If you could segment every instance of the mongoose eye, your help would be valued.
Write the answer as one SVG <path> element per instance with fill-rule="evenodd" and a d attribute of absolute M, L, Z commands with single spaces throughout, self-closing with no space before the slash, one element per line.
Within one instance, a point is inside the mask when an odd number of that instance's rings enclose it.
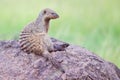
<path fill-rule="evenodd" d="M 46 10 L 44 10 L 44 14 L 46 14 Z"/>

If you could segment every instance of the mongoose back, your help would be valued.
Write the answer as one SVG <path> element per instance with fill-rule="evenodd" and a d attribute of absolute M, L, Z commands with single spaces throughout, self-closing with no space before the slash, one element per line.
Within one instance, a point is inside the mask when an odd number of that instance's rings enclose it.
<path fill-rule="evenodd" d="M 32 53 L 31 52 L 38 55 L 41 55 L 46 58 L 57 68 L 63 72 L 64 72 L 64 71 L 59 63 L 59 61 L 58 63 L 55 59 L 54 60 L 50 54 L 51 51 L 55 51 L 54 50 L 53 44 L 50 38 L 47 33 L 48 33 L 49 25 L 49 23 L 51 19 L 55 19 L 59 17 L 57 13 L 56 12 L 52 10 L 47 8 L 47 9 L 42 10 L 39 14 L 38 18 L 33 22 L 32 22 L 26 26 L 25 27 L 21 33 L 20 36 L 19 40 L 20 46 L 20 48 L 24 51 L 28 53 Z"/>

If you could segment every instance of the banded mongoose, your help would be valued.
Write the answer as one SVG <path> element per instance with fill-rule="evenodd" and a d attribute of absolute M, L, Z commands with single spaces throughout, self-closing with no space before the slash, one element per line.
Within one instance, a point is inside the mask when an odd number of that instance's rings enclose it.
<path fill-rule="evenodd" d="M 54 11 L 48 8 L 47 8 L 43 10 L 39 13 L 39 14 L 38 18 L 33 22 L 32 22 L 26 26 L 25 27 L 21 33 L 20 36 L 19 40 L 20 46 L 20 48 L 24 51 L 28 53 L 32 53 L 31 52 L 37 55 L 41 55 L 51 61 L 53 65 L 56 65 L 54 66 L 60 69 L 60 70 L 64 72 L 61 67 L 59 62 L 55 61 L 52 57 L 50 53 L 51 51 L 55 51 L 54 50 L 53 44 L 50 38 L 47 33 L 48 33 L 49 25 L 49 23 L 51 19 L 55 19 L 59 17 L 59 15 Z"/>

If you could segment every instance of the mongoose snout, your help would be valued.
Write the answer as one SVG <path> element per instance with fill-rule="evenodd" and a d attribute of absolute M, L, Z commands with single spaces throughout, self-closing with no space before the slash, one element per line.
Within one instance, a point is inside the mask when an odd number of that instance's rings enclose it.
<path fill-rule="evenodd" d="M 51 18 L 54 19 L 59 18 L 59 15 L 55 13 L 51 13 L 53 17 Z"/>

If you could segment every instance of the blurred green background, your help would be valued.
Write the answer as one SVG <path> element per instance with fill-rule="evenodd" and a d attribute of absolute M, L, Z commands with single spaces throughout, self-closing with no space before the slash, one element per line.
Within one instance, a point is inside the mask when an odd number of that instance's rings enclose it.
<path fill-rule="evenodd" d="M 115 63 L 119 68 L 120 66 L 120 0 L 0 0 L 0 40 L 5 40 L 18 39 L 18 35 L 25 25 L 34 20 L 35 20 L 39 13 L 41 9 L 48 8 L 50 8 L 56 11 L 60 16 L 60 18 L 52 21 L 51 22 L 49 33 L 51 37 L 52 36 L 63 41 L 68 42 L 72 44 L 76 44 L 86 48 L 91 51 L 97 54 L 106 60 Z"/>

